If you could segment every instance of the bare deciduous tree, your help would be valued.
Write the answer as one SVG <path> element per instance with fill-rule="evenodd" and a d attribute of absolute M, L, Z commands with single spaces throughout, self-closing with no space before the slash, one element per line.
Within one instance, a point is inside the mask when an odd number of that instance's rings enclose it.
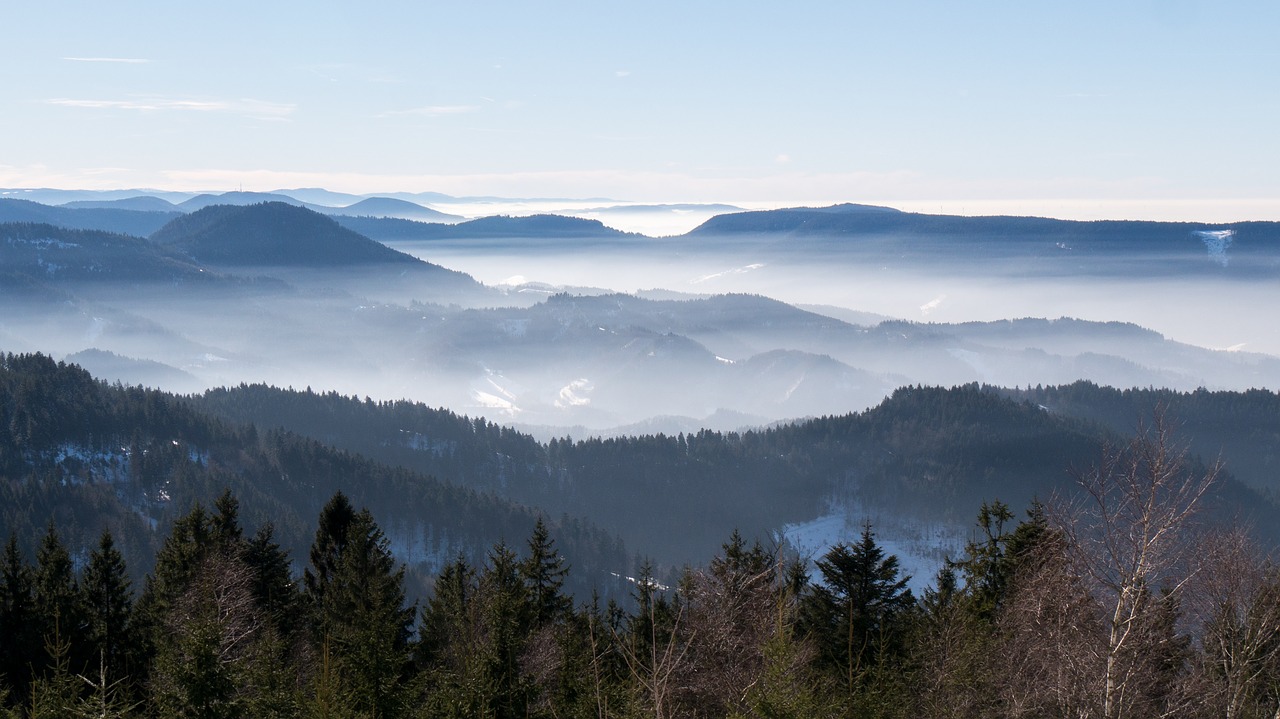
<path fill-rule="evenodd" d="M 1231 719 L 1242 717 L 1280 717 L 1280 706 L 1274 684 L 1280 680 L 1280 570 L 1260 552 L 1257 545 L 1245 530 L 1237 529 L 1215 535 L 1203 544 L 1204 562 L 1193 593 L 1188 598 L 1189 608 L 1202 623 L 1201 638 L 1203 656 L 1197 683 L 1208 705 L 1215 713 Z"/>
<path fill-rule="evenodd" d="M 1101 658 L 1101 715 L 1107 719 L 1134 715 L 1157 716 L 1163 713 L 1161 690 L 1179 639 L 1167 620 L 1197 569 L 1191 557 L 1195 545 L 1189 533 L 1192 516 L 1218 474 L 1217 465 L 1202 473 L 1191 472 L 1184 451 L 1175 445 L 1165 413 L 1158 408 L 1150 426 L 1141 427 L 1137 435 L 1123 448 L 1107 448 L 1099 465 L 1075 476 L 1083 491 L 1082 500 L 1054 511 L 1055 523 L 1064 536 L 1073 570 L 1084 580 L 1101 608 L 1105 640 L 1099 651 Z"/>
<path fill-rule="evenodd" d="M 1013 589 L 997 621 L 997 636 L 993 675 L 1002 715 L 1013 718 L 1049 716 L 1072 717 L 1093 717 L 1102 662 L 1098 648 L 1104 644 L 1105 636 L 1098 605 L 1079 576 L 1073 570 L 1063 534 L 1052 529 L 1049 535 L 1031 550 L 1019 573 L 1013 579 Z"/>

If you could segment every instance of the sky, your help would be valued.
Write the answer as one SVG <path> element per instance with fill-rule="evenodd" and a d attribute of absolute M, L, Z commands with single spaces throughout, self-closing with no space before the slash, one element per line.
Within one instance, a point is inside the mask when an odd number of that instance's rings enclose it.
<path fill-rule="evenodd" d="M 1221 221 L 1280 218 L 1280 3 L 1165 0 L 1042 2 L 497 2 L 133 2 L 48 2 L 6 2 L 5 41 L 0 47 L 0 187 L 214 191 L 319 187 L 360 194 L 400 191 L 512 197 L 603 198 L 636 202 L 725 202 L 759 206 L 868 201 L 928 212 Z"/>

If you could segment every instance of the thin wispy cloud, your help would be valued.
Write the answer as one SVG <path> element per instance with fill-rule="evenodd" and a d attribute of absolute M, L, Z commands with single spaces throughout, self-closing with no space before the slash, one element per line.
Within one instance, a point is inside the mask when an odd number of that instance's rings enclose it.
<path fill-rule="evenodd" d="M 143 64 L 150 63 L 151 59 L 135 58 L 111 57 L 63 57 L 62 60 L 76 62 L 105 63 L 134 64 Z"/>
<path fill-rule="evenodd" d="M 393 110 L 380 113 L 378 117 L 412 116 L 433 117 L 473 113 L 480 110 L 480 106 L 470 105 L 433 105 L 401 110 Z"/>
<path fill-rule="evenodd" d="M 297 107 L 290 103 L 279 103 L 249 99 L 225 100 L 206 100 L 162 98 L 91 99 L 77 98 L 55 98 L 45 101 L 49 104 L 63 107 L 150 112 L 177 111 L 228 113 L 263 119 L 286 119 Z"/>

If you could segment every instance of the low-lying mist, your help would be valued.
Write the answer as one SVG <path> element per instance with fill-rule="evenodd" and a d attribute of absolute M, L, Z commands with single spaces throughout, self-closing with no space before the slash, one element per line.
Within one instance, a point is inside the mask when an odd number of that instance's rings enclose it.
<path fill-rule="evenodd" d="M 1152 259 L 1147 255 L 1112 256 L 1103 263 L 1065 260 L 1059 268 L 1044 262 L 1011 260 L 997 263 L 940 261 L 875 263 L 861 257 L 783 258 L 776 249 L 756 252 L 703 250 L 695 247 L 671 247 L 671 240 L 654 240 L 663 252 L 638 247 L 598 247 L 587 253 L 578 249 L 530 248 L 514 253 L 509 245 L 479 249 L 466 243 L 406 243 L 396 248 L 466 273 L 491 286 L 538 282 L 564 287 L 597 287 L 626 293 L 658 288 L 694 295 L 756 293 L 793 304 L 830 306 L 918 322 L 951 323 L 1033 317 L 1129 322 L 1158 331 L 1169 339 L 1212 349 L 1244 350 L 1280 356 L 1280 335 L 1272 330 L 1271 308 L 1280 296 L 1276 277 L 1267 275 L 1241 277 L 1228 274 L 1209 253 L 1181 258 L 1188 271 L 1174 275 L 1150 272 Z"/>

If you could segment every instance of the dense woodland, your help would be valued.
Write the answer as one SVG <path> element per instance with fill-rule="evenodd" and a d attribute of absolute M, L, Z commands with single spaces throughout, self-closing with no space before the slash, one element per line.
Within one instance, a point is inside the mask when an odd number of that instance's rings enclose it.
<path fill-rule="evenodd" d="M 1280 397 L 1270 392 L 1230 393 L 1122 392 L 1080 383 L 1059 388 L 1019 391 L 972 385 L 950 388 L 906 387 L 866 412 L 810 419 L 764 430 L 555 440 L 544 444 L 511 429 L 411 402 L 387 402 L 255 385 L 213 390 L 190 399 L 194 407 L 229 421 L 281 428 L 396 466 L 426 473 L 446 481 L 492 492 L 547 511 L 592 519 L 618 533 L 634 551 L 641 550 L 665 566 L 704 563 L 734 529 L 765 542 L 780 523 L 809 520 L 832 503 L 873 508 L 917 521 L 967 523 L 982 501 L 999 498 L 1015 507 L 1071 489 L 1071 468 L 1088 466 L 1108 443 L 1115 444 L 1134 432 L 1139 421 L 1164 405 L 1178 440 L 1190 443 L 1191 463 L 1210 464 L 1221 458 L 1226 466 L 1208 502 L 1210 512 L 1252 524 L 1271 541 L 1280 538 L 1271 526 L 1280 519 L 1273 499 L 1280 488 Z"/>
<path fill-rule="evenodd" d="M 39 355 L 5 355 L 0 362 L 0 531 L 16 534 L 24 551 L 31 552 L 50 519 L 81 563 L 104 529 L 110 528 L 137 581 L 149 570 L 167 529 L 199 501 L 208 504 L 225 489 L 232 490 L 245 506 L 241 517 L 252 531 L 270 523 L 276 539 L 294 559 L 306 556 L 312 518 L 327 497 L 340 490 L 378 514 L 399 555 L 409 566 L 410 591 L 419 595 L 442 565 L 460 552 L 471 561 L 482 560 L 494 538 L 526 537 L 541 514 L 491 494 L 442 482 L 418 472 L 382 464 L 285 431 L 224 422 L 197 410 L 168 393 L 101 383 L 79 368 Z M 608 574 L 631 563 L 617 538 L 582 520 L 558 514 L 547 521 L 556 529 L 564 552 L 580 571 L 573 591 L 617 591 Z"/>
<path fill-rule="evenodd" d="M 1182 448 L 1189 427 L 1226 457 L 1251 442 L 1254 467 L 1266 470 L 1276 437 L 1270 393 L 1121 393 L 1085 384 L 1013 392 L 982 387 L 904 388 L 875 410 L 753 432 L 540 442 L 496 425 L 418 406 L 247 386 L 188 398 L 98 382 L 81 369 L 38 355 L 4 355 L 0 366 L 0 611 L 0 711 L 14 717 L 916 717 L 1275 717 L 1280 711 L 1280 580 L 1266 530 L 1223 529 L 1223 511 L 1270 510 L 1268 498 Z M 871 524 L 807 564 L 760 534 L 766 511 L 803 518 L 839 491 L 852 500 L 940 512 L 984 492 L 969 541 L 916 596 Z M 594 512 L 653 527 L 695 547 L 720 528 L 714 548 L 682 568 L 632 561 L 618 540 L 588 521 Z M 1128 440 L 1106 427 L 1153 400 L 1161 408 Z M 557 498 L 565 504 L 547 515 L 514 503 Z M 1255 422 L 1252 434 L 1230 441 L 1231 421 Z M 1065 479 L 1076 489 L 1029 499 Z"/>
<path fill-rule="evenodd" d="M 1214 476 L 1187 473 L 1161 425 L 1108 454 L 1081 480 L 1091 500 L 1074 507 L 1032 506 L 1021 523 L 1001 502 L 982 506 L 972 542 L 915 598 L 896 562 L 877 545 L 872 526 L 830 549 L 809 572 L 733 534 L 707 566 L 687 569 L 675 587 L 664 587 L 644 572 L 633 581 L 631 602 L 573 601 L 563 590 L 570 568 L 541 521 L 520 548 L 496 543 L 479 566 L 459 557 L 440 572 L 431 598 L 418 607 L 405 602 L 404 575 L 373 515 L 336 493 L 320 511 L 306 569 L 298 577 L 268 528 L 246 537 L 238 518 L 239 501 L 226 492 L 209 509 L 198 505 L 174 523 L 135 599 L 125 563 L 107 531 L 79 571 L 51 523 L 30 563 L 10 538 L 0 560 L 1 711 L 12 717 L 1144 717 L 1272 717 L 1280 710 L 1280 573 L 1242 533 L 1196 534 L 1193 511 Z"/>

